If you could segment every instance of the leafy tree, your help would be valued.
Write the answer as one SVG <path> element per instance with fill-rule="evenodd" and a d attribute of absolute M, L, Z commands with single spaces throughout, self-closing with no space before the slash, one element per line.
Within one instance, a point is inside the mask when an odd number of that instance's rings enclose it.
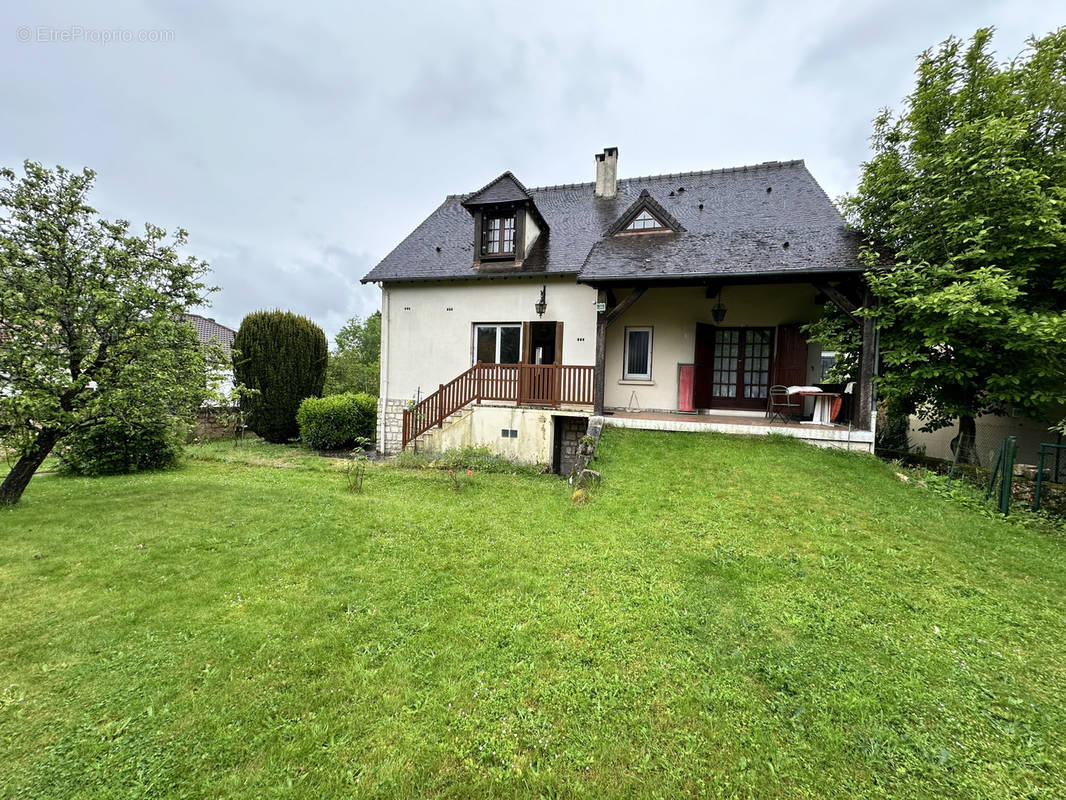
<path fill-rule="evenodd" d="M 336 349 L 331 352 L 325 390 L 327 394 L 354 393 L 367 393 L 377 397 L 379 392 L 380 368 L 381 314 L 378 310 L 364 320 L 358 316 L 353 317 L 336 336 Z"/>
<path fill-rule="evenodd" d="M 22 179 L 9 169 L 0 170 L 0 444 L 16 460 L 0 487 L 0 504 L 16 504 L 41 463 L 65 436 L 117 420 L 130 427 L 157 424 L 160 420 L 189 419 L 205 392 L 204 357 L 191 327 L 179 320 L 190 306 L 204 303 L 208 291 L 201 280 L 209 267 L 195 258 L 178 256 L 188 237 L 182 229 L 169 238 L 163 229 L 147 224 L 142 236 L 131 234 L 129 222 L 104 220 L 86 203 L 96 175 L 90 170 L 75 173 L 26 161 Z"/>
<path fill-rule="evenodd" d="M 253 390 L 242 399 L 242 409 L 247 405 L 249 427 L 269 442 L 284 442 L 299 435 L 296 416 L 299 407 L 304 398 L 321 396 L 324 384 L 328 353 L 326 337 L 322 330 L 307 318 L 280 310 L 272 312 L 258 311 L 245 317 L 234 339 L 233 348 L 240 354 L 233 364 L 238 384 Z"/>
<path fill-rule="evenodd" d="M 845 201 L 850 220 L 869 240 L 864 256 L 873 268 L 867 279 L 881 304 L 864 312 L 875 316 L 882 328 L 881 349 L 884 366 L 879 388 L 892 411 L 921 414 L 928 430 L 943 427 L 958 417 L 962 458 L 971 458 L 976 415 L 1003 412 L 1009 405 L 1035 417 L 1066 385 L 1066 67 L 1066 28 L 1030 41 L 1022 55 L 999 65 L 989 50 L 993 30 L 980 28 L 967 45 L 953 37 L 919 57 L 916 86 L 898 115 L 884 110 L 874 122 L 873 157 L 864 165 L 857 194 Z"/>

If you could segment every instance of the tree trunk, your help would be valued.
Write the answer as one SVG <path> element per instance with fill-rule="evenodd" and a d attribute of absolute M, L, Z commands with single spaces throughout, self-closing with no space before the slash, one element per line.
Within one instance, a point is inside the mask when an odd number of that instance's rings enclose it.
<path fill-rule="evenodd" d="M 976 465 L 980 466 L 979 457 L 976 445 L 976 425 L 974 416 L 959 416 L 958 434 L 951 441 L 951 451 L 957 454 L 956 462 Z"/>
<path fill-rule="evenodd" d="M 19 459 L 0 485 L 0 505 L 13 505 L 18 502 L 34 474 L 52 450 L 60 437 L 60 432 L 52 429 L 43 429 L 38 434 L 30 452 Z"/>

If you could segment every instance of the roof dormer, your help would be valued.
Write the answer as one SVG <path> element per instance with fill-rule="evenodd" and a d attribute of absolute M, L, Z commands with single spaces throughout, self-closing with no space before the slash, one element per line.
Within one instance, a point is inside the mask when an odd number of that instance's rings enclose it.
<path fill-rule="evenodd" d="M 540 235 L 547 232 L 548 227 L 529 192 L 509 170 L 466 199 L 461 204 L 474 217 L 474 268 L 479 269 L 486 263 L 502 268 L 519 268 Z"/>
<path fill-rule="evenodd" d="M 608 230 L 608 235 L 619 235 L 681 232 L 685 230 L 674 217 L 644 189 L 633 204 L 629 206 Z"/>

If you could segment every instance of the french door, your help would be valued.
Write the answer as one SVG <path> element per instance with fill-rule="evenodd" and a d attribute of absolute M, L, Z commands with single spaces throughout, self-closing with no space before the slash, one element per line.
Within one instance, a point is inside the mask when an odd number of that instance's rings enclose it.
<path fill-rule="evenodd" d="M 694 397 L 697 406 L 705 408 L 764 408 L 767 402 L 773 353 L 773 328 L 728 328 L 697 324 L 697 333 Z"/>

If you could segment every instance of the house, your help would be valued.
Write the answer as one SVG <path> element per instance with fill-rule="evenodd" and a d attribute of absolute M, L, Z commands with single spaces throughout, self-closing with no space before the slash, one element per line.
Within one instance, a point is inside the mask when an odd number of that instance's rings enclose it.
<path fill-rule="evenodd" d="M 378 448 L 389 454 L 414 445 L 432 450 L 461 445 L 487 445 L 503 455 L 552 465 L 563 473 L 590 415 L 605 415 L 607 424 L 670 430 L 710 430 L 754 434 L 780 431 L 822 445 L 871 451 L 874 421 L 872 382 L 875 334 L 872 322 L 853 318 L 863 330 L 863 364 L 852 391 L 847 424 L 769 423 L 765 414 L 771 385 L 810 386 L 822 375 L 822 347 L 806 340 L 800 326 L 817 318 L 828 300 L 850 313 L 866 299 L 856 236 L 801 161 L 769 162 L 752 166 L 619 179 L 617 147 L 595 155 L 595 182 L 528 188 L 508 171 L 473 193 L 450 196 L 363 279 L 382 289 L 382 337 Z"/>
<path fill-rule="evenodd" d="M 208 318 L 192 313 L 184 315 L 185 320 L 195 329 L 198 339 L 202 345 L 214 343 L 221 345 L 228 358 L 236 335 L 235 331 L 219 323 L 214 318 Z M 219 390 L 227 396 L 233 387 L 232 371 L 220 385 Z"/>

